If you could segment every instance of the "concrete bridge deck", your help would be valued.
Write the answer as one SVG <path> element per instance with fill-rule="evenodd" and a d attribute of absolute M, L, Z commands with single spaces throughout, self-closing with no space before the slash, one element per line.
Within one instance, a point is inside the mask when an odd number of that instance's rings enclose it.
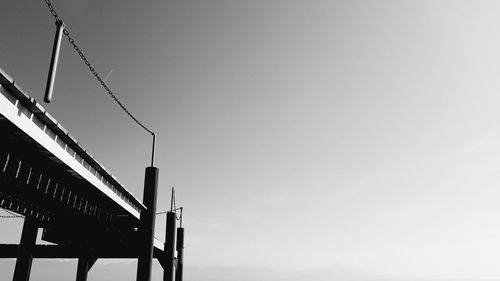
<path fill-rule="evenodd" d="M 4 71 L 0 69 L 0 131 L 2 136 L 0 140 L 0 207 L 31 218 L 44 228 L 42 240 L 63 245 L 74 245 L 93 248 L 129 246 L 136 242 L 141 213 L 147 208 L 137 199 L 110 173 L 101 165 L 34 99 L 26 94 Z M 155 249 L 163 250 L 163 243 L 155 240 Z"/>

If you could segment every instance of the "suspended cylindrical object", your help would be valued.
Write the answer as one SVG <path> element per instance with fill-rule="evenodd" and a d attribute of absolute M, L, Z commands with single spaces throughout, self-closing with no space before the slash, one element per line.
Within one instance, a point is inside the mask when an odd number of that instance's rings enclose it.
<path fill-rule="evenodd" d="M 59 19 L 56 23 L 56 31 L 52 53 L 47 81 L 45 93 L 44 100 L 47 104 L 51 102 L 53 89 L 59 56 L 61 40 L 64 28 L 63 22 Z"/>

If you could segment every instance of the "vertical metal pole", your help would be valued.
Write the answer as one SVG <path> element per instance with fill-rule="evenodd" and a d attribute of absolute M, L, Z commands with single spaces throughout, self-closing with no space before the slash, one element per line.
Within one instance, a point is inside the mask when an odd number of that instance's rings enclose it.
<path fill-rule="evenodd" d="M 156 211 L 157 187 L 158 183 L 159 169 L 155 167 L 147 167 L 145 173 L 145 178 L 143 199 L 143 203 L 147 209 L 141 212 L 139 232 L 140 238 L 139 254 L 137 272 L 137 281 L 151 281 L 151 273 L 153 253 L 154 234 Z"/>
<path fill-rule="evenodd" d="M 154 166 L 155 152 L 156 140 L 156 136 L 153 132 L 152 136 L 153 138 L 152 148 L 151 159 L 151 166 Z"/>
<path fill-rule="evenodd" d="M 177 264 L 175 277 L 175 281 L 182 281 L 183 279 L 183 259 L 184 239 L 184 228 L 180 227 L 178 228 L 177 229 Z"/>
<path fill-rule="evenodd" d="M 172 187 L 171 192 L 171 212 L 174 212 L 175 210 L 174 211 L 175 207 L 175 191 L 174 187 Z"/>
<path fill-rule="evenodd" d="M 26 217 L 24 223 L 20 243 L 20 252 L 18 258 L 17 258 L 14 272 L 13 281 L 28 281 L 30 276 L 31 269 L 33 257 L 33 249 L 36 243 L 36 239 L 38 230 L 36 223 L 32 218 Z"/>
<path fill-rule="evenodd" d="M 62 34 L 63 34 L 64 26 L 62 20 L 57 20 L 55 24 L 56 24 L 56 31 L 52 53 L 47 81 L 44 100 L 46 103 L 50 103 L 52 98 L 53 87 L 56 73 L 59 56 L 60 47 Z"/>
<path fill-rule="evenodd" d="M 164 268 L 164 276 L 163 281 L 174 281 L 174 254 L 175 248 L 176 220 L 176 216 L 174 212 L 167 212 L 166 229 L 166 239 L 164 247 L 164 251 L 166 256 L 166 268 Z"/>
<path fill-rule="evenodd" d="M 87 281 L 87 279 L 89 268 L 89 259 L 86 257 L 82 257 L 78 259 L 77 273 L 76 280 L 77 281 Z"/>

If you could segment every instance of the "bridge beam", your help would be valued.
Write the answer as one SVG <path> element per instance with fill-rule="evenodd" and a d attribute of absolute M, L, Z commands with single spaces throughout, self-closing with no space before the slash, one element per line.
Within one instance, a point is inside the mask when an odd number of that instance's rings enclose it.
<path fill-rule="evenodd" d="M 151 279 L 152 260 L 153 256 L 154 236 L 155 225 L 157 190 L 159 169 L 155 167 L 147 167 L 146 169 L 143 198 L 143 203 L 147 209 L 141 212 L 140 221 L 140 227 L 139 231 L 140 235 L 140 242 L 137 272 L 137 281 L 150 281 Z"/>
<path fill-rule="evenodd" d="M 79 259 L 82 255 L 81 251 L 70 246 L 58 245 L 35 245 L 32 252 L 33 258 L 42 259 Z M 133 247 L 127 247 L 116 247 L 108 249 L 97 249 L 92 252 L 92 256 L 96 258 L 115 259 L 134 259 L 139 257 L 138 250 Z M 16 244 L 0 244 L 0 259 L 13 259 L 19 256 L 21 246 Z M 164 250 L 154 247 L 153 257 L 161 261 L 165 260 L 165 255 L 163 251 Z"/>
<path fill-rule="evenodd" d="M 19 249 L 14 272 L 13 281 L 28 281 L 30 276 L 33 257 L 33 249 L 36 243 L 36 239 L 38 230 L 38 227 L 33 219 L 26 217 L 24 222 Z"/>

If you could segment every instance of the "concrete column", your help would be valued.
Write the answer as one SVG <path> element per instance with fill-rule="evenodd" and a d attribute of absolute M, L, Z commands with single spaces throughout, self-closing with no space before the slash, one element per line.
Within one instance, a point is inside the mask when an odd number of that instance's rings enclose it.
<path fill-rule="evenodd" d="M 36 239 L 38 230 L 36 223 L 32 218 L 26 217 L 24 221 L 20 244 L 19 253 L 17 258 L 14 272 L 13 281 L 28 281 L 30 276 L 31 269 L 33 257 L 33 249 L 36 243 Z"/>
<path fill-rule="evenodd" d="M 184 228 L 180 227 L 178 228 L 177 229 L 177 266 L 175 272 L 175 281 L 182 281 L 183 279 L 183 259 L 184 239 Z"/>
<path fill-rule="evenodd" d="M 88 272 L 90 268 L 89 263 L 89 259 L 86 257 L 82 257 L 78 259 L 77 273 L 76 280 L 77 281 L 87 281 Z"/>
<path fill-rule="evenodd" d="M 166 231 L 166 239 L 164 248 L 164 252 L 166 257 L 166 265 L 164 269 L 164 276 L 163 281 L 174 281 L 174 254 L 175 248 L 176 220 L 176 216 L 174 212 L 167 212 Z"/>
<path fill-rule="evenodd" d="M 159 169 L 155 167 L 147 167 L 146 169 L 144 186 L 143 203 L 147 209 L 140 213 L 140 224 L 139 235 L 140 237 L 139 254 L 137 272 L 137 281 L 151 281 L 151 273 L 153 253 L 154 233 L 155 228 L 156 206 L 157 192 Z"/>

